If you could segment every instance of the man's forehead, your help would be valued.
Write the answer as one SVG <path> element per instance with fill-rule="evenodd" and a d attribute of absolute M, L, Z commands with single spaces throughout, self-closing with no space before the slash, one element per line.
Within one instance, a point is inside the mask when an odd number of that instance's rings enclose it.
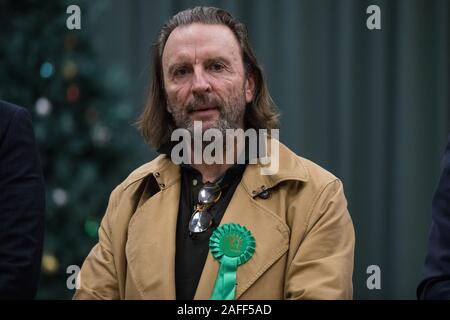
<path fill-rule="evenodd" d="M 241 56 L 239 44 L 233 32 L 226 25 L 209 25 L 196 23 L 185 26 L 181 26 L 174 29 L 167 40 L 163 53 L 163 61 L 169 64 L 172 60 L 185 59 L 195 57 L 205 56 L 205 59 L 215 55 L 228 55 L 232 58 Z"/>

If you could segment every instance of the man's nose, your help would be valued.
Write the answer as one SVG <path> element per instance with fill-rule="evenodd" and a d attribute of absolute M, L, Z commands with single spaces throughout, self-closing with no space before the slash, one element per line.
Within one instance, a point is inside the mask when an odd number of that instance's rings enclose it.
<path fill-rule="evenodd" d="M 194 94 L 202 94 L 206 92 L 210 92 L 211 90 L 211 86 L 206 76 L 207 76 L 202 68 L 195 68 L 194 70 L 194 74 L 192 86 L 192 90 Z"/>

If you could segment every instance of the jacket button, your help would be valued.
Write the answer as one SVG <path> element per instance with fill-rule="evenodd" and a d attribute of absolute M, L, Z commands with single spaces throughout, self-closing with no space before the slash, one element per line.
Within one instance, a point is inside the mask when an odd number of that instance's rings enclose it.
<path fill-rule="evenodd" d="M 270 192 L 269 190 L 265 190 L 258 194 L 259 197 L 263 199 L 268 199 L 270 196 Z"/>
<path fill-rule="evenodd" d="M 161 189 L 164 189 L 165 188 L 165 184 L 164 183 L 160 183 L 159 185 Z"/>
<path fill-rule="evenodd" d="M 157 172 L 153 175 L 157 178 L 160 177 L 160 173 L 158 172 Z"/>

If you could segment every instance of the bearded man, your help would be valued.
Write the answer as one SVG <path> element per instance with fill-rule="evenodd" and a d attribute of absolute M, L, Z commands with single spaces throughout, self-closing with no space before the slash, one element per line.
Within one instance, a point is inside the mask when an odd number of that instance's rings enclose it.
<path fill-rule="evenodd" d="M 271 174 L 262 174 L 263 163 L 254 160 L 248 146 L 235 148 L 230 161 L 175 163 L 173 134 L 180 129 L 195 135 L 196 122 L 201 124 L 201 134 L 211 130 L 224 134 L 234 130 L 269 130 L 278 128 L 278 114 L 266 86 L 261 69 L 250 46 L 245 26 L 223 9 L 209 7 L 198 7 L 177 13 L 161 29 L 154 48 L 153 77 L 147 104 L 139 122 L 144 137 L 160 154 L 157 158 L 135 170 L 112 192 L 107 210 L 99 230 L 99 241 L 85 260 L 80 273 L 80 287 L 75 294 L 76 299 L 351 299 L 354 251 L 354 231 L 341 181 L 323 168 L 295 154 L 269 134 L 270 146 L 276 145 L 278 169 Z M 207 144 L 201 140 L 201 147 L 206 148 Z M 190 147 L 197 143 L 194 138 Z"/>

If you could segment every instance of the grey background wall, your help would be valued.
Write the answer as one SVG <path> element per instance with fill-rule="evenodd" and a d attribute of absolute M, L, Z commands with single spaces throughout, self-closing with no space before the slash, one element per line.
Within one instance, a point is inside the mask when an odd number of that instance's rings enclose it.
<path fill-rule="evenodd" d="M 222 6 L 238 17 L 247 25 L 255 51 L 265 70 L 271 93 L 282 114 L 281 140 L 299 154 L 325 167 L 343 180 L 357 236 L 354 278 L 355 299 L 414 299 L 416 287 L 420 279 L 430 219 L 430 204 L 440 171 L 440 164 L 450 127 L 449 95 L 450 81 L 449 23 L 450 1 L 440 0 L 367 1 L 363 0 L 243 1 L 181 1 L 109 0 L 86 9 L 98 10 L 92 37 L 103 64 L 118 66 L 123 70 L 117 77 L 127 77 L 128 85 L 123 90 L 136 116 L 142 108 L 149 79 L 149 52 L 159 28 L 171 15 L 182 9 L 198 5 Z M 366 9 L 371 3 L 381 7 L 382 29 L 373 31 L 366 29 Z M 381 290 L 369 290 L 366 286 L 366 268 L 373 264 L 381 267 Z M 136 132 L 134 142 L 140 151 L 140 162 L 149 161 L 155 154 L 144 145 Z"/>

